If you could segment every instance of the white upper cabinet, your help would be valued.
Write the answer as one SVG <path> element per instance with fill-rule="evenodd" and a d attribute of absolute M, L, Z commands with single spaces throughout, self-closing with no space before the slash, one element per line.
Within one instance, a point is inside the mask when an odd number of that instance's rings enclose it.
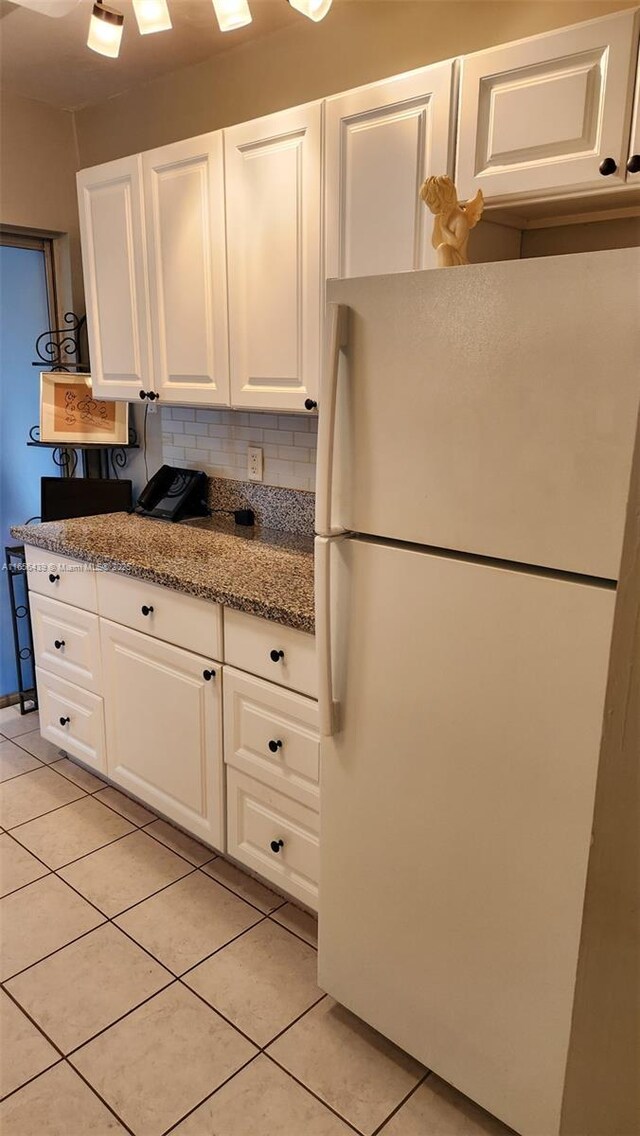
<path fill-rule="evenodd" d="M 335 96 L 326 102 L 326 277 L 338 278 L 407 271 L 434 266 L 436 258 L 430 242 L 431 218 L 418 195 L 421 184 L 427 175 L 453 173 L 453 87 L 456 68 L 452 60 Z"/>
<path fill-rule="evenodd" d="M 146 391 L 153 388 L 147 289 L 141 155 L 136 155 L 82 171 L 77 175 L 81 240 L 89 343 L 93 390 L 99 397 L 132 400 L 138 398 L 141 389 Z"/>
<path fill-rule="evenodd" d="M 631 184 L 640 184 L 640 58 L 639 56 L 636 76 L 635 95 L 630 144 L 627 162 L 627 182 Z"/>
<path fill-rule="evenodd" d="M 224 198 L 224 177 L 222 131 L 169 145 L 142 155 L 143 165 L 152 337 L 155 366 L 155 388 L 163 402 L 197 405 L 229 405 Z"/>
<path fill-rule="evenodd" d="M 226 194 L 231 385 L 231 401 L 233 406 L 303 411 L 306 397 L 316 398 L 320 357 L 321 276 L 321 145 L 322 105 L 312 103 L 225 130 Z"/>
<path fill-rule="evenodd" d="M 487 199 L 504 199 L 607 189 L 625 183 L 633 86 L 637 54 L 637 11 L 629 11 L 468 56 L 462 62 L 457 168 L 457 186 L 461 197 L 470 197 L 481 187 Z"/>

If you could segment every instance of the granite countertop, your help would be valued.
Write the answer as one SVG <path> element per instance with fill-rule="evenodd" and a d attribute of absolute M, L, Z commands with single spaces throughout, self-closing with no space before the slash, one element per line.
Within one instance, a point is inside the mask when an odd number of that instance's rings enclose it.
<path fill-rule="evenodd" d="M 88 562 L 102 568 L 144 579 L 308 632 L 314 632 L 314 582 L 313 537 L 264 528 L 236 526 L 231 519 L 204 519 L 176 524 L 125 513 L 109 514 L 12 527 L 12 536 L 26 544 Z"/>

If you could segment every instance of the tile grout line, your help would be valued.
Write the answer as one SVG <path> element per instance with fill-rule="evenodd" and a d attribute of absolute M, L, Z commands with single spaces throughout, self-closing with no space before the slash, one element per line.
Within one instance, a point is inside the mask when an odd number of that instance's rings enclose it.
<path fill-rule="evenodd" d="M 263 1054 L 284 1073 L 350 1128 L 359 1136 L 366 1136 L 353 1123 L 348 1120 L 324 1099 L 306 1085 L 288 1069 L 284 1066 L 271 1054 L 266 1049 Z"/>
<path fill-rule="evenodd" d="M 64 1056 L 58 1058 L 45 1068 L 34 1074 L 15 1088 L 0 1098 L 0 1104 L 3 1104 L 11 1099 L 15 1095 L 30 1085 L 40 1077 L 61 1065 L 65 1062 Z M 23 1013 L 22 1007 L 20 1007 L 20 1012 Z"/>
<path fill-rule="evenodd" d="M 373 1132 L 370 1136 L 378 1136 L 383 1133 L 385 1127 L 425 1082 L 431 1074 L 431 1070 L 426 1070 L 422 1077 L 420 1077 L 417 1083 Z"/>
<path fill-rule="evenodd" d="M 124 1120 L 98 1091 L 87 1079 L 82 1073 L 65 1058 L 65 1062 L 69 1067 L 101 1102 L 122 1126 L 129 1136 L 136 1136 L 136 1134 Z"/>
<path fill-rule="evenodd" d="M 241 1073 L 261 1055 L 259 1050 L 247 1061 L 231 1074 L 219 1085 L 210 1093 L 201 1100 L 169 1127 L 163 1131 L 162 1136 L 168 1136 L 172 1132 L 189 1117 L 233 1079 Z"/>

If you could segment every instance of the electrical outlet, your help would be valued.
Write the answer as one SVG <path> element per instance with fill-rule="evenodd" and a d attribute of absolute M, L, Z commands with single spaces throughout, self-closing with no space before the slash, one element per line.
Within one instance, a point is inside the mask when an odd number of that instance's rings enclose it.
<path fill-rule="evenodd" d="M 263 477 L 263 450 L 259 447 L 249 446 L 247 452 L 247 468 L 248 480 L 253 481 L 262 481 Z"/>

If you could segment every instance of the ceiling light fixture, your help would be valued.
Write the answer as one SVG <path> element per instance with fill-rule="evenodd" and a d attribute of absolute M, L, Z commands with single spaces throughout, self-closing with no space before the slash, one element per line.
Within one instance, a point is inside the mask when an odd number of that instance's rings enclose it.
<path fill-rule="evenodd" d="M 133 7 L 140 34 L 144 35 L 171 29 L 172 24 L 166 0 L 133 0 Z"/>
<path fill-rule="evenodd" d="M 332 0 L 289 0 L 290 5 L 295 9 L 307 17 L 315 22 L 321 21 L 327 14 L 332 4 Z"/>
<path fill-rule="evenodd" d="M 118 58 L 122 36 L 124 20 L 123 14 L 116 10 L 107 7 L 98 0 L 93 6 L 87 42 L 88 47 L 98 53 L 110 58 Z"/>
<path fill-rule="evenodd" d="M 233 30 L 247 25 L 253 21 L 247 0 L 212 0 L 219 26 L 222 32 Z"/>

